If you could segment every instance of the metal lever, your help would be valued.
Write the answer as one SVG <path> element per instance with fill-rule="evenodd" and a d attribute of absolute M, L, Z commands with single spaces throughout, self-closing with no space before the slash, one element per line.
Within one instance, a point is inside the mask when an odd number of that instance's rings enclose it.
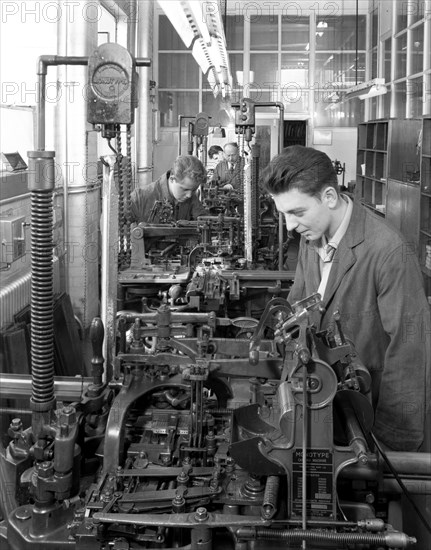
<path fill-rule="evenodd" d="M 92 344 L 93 356 L 91 360 L 93 381 L 94 386 L 103 386 L 103 375 L 104 371 L 103 366 L 104 362 L 103 353 L 104 329 L 103 323 L 100 317 L 95 317 L 92 322 L 90 328 L 90 339 Z"/>

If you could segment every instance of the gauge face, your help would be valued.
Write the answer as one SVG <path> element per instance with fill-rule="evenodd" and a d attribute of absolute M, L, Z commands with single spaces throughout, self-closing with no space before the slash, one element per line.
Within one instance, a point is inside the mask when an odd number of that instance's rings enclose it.
<path fill-rule="evenodd" d="M 101 98 L 107 101 L 118 101 L 130 87 L 130 82 L 127 73 L 124 68 L 114 63 L 106 63 L 96 68 L 93 74 L 92 81 L 92 86 L 96 94 Z"/>

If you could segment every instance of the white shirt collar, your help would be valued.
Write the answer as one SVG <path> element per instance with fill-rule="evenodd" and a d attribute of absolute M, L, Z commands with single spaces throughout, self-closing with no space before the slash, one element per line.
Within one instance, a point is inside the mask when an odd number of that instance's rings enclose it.
<path fill-rule="evenodd" d="M 318 255 L 323 259 L 327 256 L 327 247 L 329 246 L 337 249 L 341 240 L 344 236 L 347 230 L 348 226 L 350 222 L 353 209 L 353 203 L 351 199 L 346 195 L 340 195 L 340 198 L 347 202 L 347 207 L 342 221 L 340 225 L 331 239 L 328 242 L 324 234 L 316 247 Z"/>

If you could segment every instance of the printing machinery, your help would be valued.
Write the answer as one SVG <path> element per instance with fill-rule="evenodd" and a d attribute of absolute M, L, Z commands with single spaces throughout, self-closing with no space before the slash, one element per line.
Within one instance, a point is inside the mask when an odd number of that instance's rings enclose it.
<path fill-rule="evenodd" d="M 53 178 L 38 178 L 42 174 L 53 175 L 53 156 L 41 149 L 30 154 L 32 207 L 34 213 L 32 259 L 32 377 L 23 390 L 30 394 L 31 423 L 26 427 L 18 416 L 10 421 L 7 450 L 0 459 L 0 473 L 3 486 L 2 510 L 5 517 L 0 534 L 11 550 L 51 548 L 77 550 L 183 549 L 192 550 L 255 550 L 272 548 L 357 549 L 406 548 L 415 543 L 415 533 L 406 533 L 391 525 L 390 503 L 405 489 L 419 483 L 425 492 L 430 492 L 429 454 L 392 452 L 382 453 L 372 435 L 373 411 L 369 398 L 370 375 L 343 332 L 338 313 L 330 330 L 318 332 L 310 319 L 323 306 L 317 293 L 294 305 L 285 300 L 291 275 L 280 268 L 286 238 L 280 233 L 275 247 L 273 225 L 261 232 L 263 249 L 253 248 L 253 193 L 244 191 L 244 220 L 219 211 L 190 225 L 138 226 L 129 235 L 136 245 L 119 253 L 120 306 L 113 315 L 94 319 L 90 331 L 93 352 L 90 377 L 55 381 L 52 366 L 52 317 L 49 313 L 52 288 L 49 227 L 37 225 L 38 214 L 49 213 Z M 140 304 L 125 304 L 121 287 L 151 290 L 140 294 Z M 9 397 L 17 396 L 18 381 L 3 375 L 0 391 Z M 147 256 L 144 238 L 162 238 L 164 244 Z M 122 228 L 119 241 L 127 244 L 129 227 Z M 245 126 L 238 125 L 239 135 L 250 131 L 250 115 Z M 114 126 L 134 121 L 127 112 Z M 116 55 L 114 44 L 98 60 Z M 155 286 L 162 290 L 159 301 L 153 300 Z M 255 107 L 246 100 L 246 113 Z M 127 208 L 127 189 L 122 199 Z"/>

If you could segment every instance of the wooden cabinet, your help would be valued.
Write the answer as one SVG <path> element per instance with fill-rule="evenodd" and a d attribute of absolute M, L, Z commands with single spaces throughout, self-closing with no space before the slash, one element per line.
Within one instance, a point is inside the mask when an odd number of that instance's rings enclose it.
<path fill-rule="evenodd" d="M 421 268 L 424 276 L 425 289 L 431 305 L 431 117 L 424 117 L 422 121 L 422 137 L 421 158 L 420 181 L 420 200 L 419 223 L 419 256 Z"/>
<path fill-rule="evenodd" d="M 419 185 L 419 159 L 417 147 L 421 121 L 414 119 L 403 120 L 395 119 L 382 119 L 359 124 L 358 132 L 356 197 L 367 206 L 382 215 L 386 215 L 388 203 L 388 179 Z"/>

